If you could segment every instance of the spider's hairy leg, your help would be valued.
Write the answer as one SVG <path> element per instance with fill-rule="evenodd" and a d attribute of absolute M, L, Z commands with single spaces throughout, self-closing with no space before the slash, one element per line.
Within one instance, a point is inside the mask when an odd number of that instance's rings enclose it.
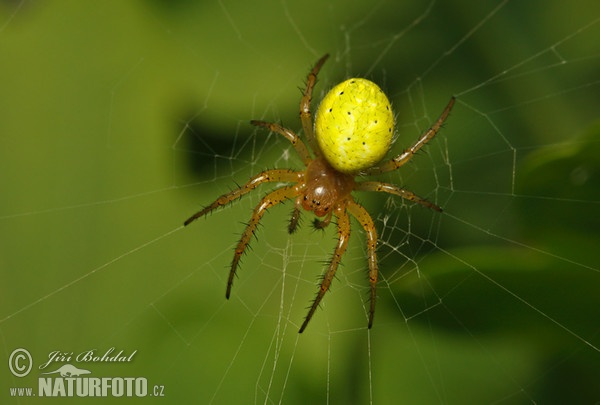
<path fill-rule="evenodd" d="M 438 212 L 442 212 L 442 208 L 418 196 L 412 192 L 404 189 L 392 184 L 376 181 L 356 182 L 355 190 L 366 191 L 383 192 L 399 196 L 405 199 L 422 205 Z"/>
<path fill-rule="evenodd" d="M 378 174 L 395 170 L 405 164 L 426 144 L 434 137 L 441 128 L 448 116 L 455 102 L 455 97 L 452 97 L 443 111 L 437 120 L 428 130 L 424 132 L 414 144 L 397 156 L 377 167 L 370 168 L 364 172 L 368 175 Z"/>
<path fill-rule="evenodd" d="M 288 226 L 288 233 L 291 234 L 295 232 L 296 230 L 301 217 L 301 209 L 297 206 L 295 206 L 291 216 L 290 219 Z"/>
<path fill-rule="evenodd" d="M 311 106 L 312 95 L 313 89 L 316 83 L 318 73 L 325 62 L 330 55 L 326 54 L 319 59 L 313 68 L 308 74 L 307 79 L 306 87 L 300 102 L 300 116 L 303 130 L 309 145 L 317 157 L 321 155 L 319 148 L 314 137 L 313 125 L 310 108 Z"/>
<path fill-rule="evenodd" d="M 296 186 L 286 186 L 273 191 L 266 195 L 254 209 L 251 218 L 244 231 L 235 251 L 227 283 L 226 298 L 229 298 L 233 282 L 240 259 L 247 247 L 262 217 L 267 209 L 297 195 L 298 191 Z"/>
<path fill-rule="evenodd" d="M 300 157 L 303 163 L 307 166 L 312 160 L 310 154 L 304 142 L 292 131 L 276 123 L 271 123 L 257 120 L 253 120 L 249 122 L 254 126 L 264 127 L 283 136 L 292 143 L 292 145 Z"/>
<path fill-rule="evenodd" d="M 206 215 L 212 211 L 229 203 L 241 197 L 254 189 L 263 183 L 270 182 L 297 182 L 301 180 L 303 176 L 303 172 L 298 172 L 286 169 L 276 169 L 264 171 L 253 177 L 245 184 L 242 186 L 218 197 L 215 201 L 190 217 L 183 223 L 185 227 L 195 220 Z"/>
<path fill-rule="evenodd" d="M 377 241 L 377 232 L 373 221 L 370 215 L 363 206 L 353 201 L 349 201 L 347 206 L 348 210 L 361 224 L 365 231 L 367 239 L 368 262 L 369 270 L 370 294 L 370 304 L 368 328 L 372 327 L 375 310 L 376 298 L 376 288 L 378 276 L 378 266 L 376 253 Z"/>
<path fill-rule="evenodd" d="M 335 214 L 337 218 L 338 234 L 338 242 L 335 249 L 327 270 L 323 277 L 323 279 L 316 297 L 299 331 L 299 334 L 303 332 L 317 309 L 325 293 L 328 291 L 342 257 L 346 249 L 350 235 L 350 222 L 345 207 L 337 208 Z"/>
<path fill-rule="evenodd" d="M 313 222 L 313 226 L 315 230 L 323 230 L 330 224 L 332 216 L 332 212 L 331 212 L 322 220 L 317 219 L 319 218 L 315 218 Z"/>

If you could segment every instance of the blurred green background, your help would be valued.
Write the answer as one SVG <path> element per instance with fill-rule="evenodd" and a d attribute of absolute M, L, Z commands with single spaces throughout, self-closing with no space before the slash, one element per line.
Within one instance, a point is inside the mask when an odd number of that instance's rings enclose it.
<path fill-rule="evenodd" d="M 600 202 L 600 6 L 597 2 L 517 1 L 378 2 L 308 1 L 209 2 L 142 0 L 92 2 L 1 1 L 0 8 L 0 323 L 1 364 L 6 365 L 14 348 L 27 348 L 34 361 L 32 374 L 18 379 L 3 365 L 0 384 L 1 403 L 41 403 L 52 399 L 11 398 L 9 387 L 37 387 L 38 368 L 53 350 L 76 354 L 88 350 L 137 352 L 132 363 L 72 363 L 101 377 L 141 376 L 164 388 L 164 397 L 126 399 L 133 402 L 196 403 L 595 403 L 600 401 L 600 221 L 597 213 Z M 379 298 L 373 330 L 367 331 L 365 237 L 355 225 L 351 246 L 333 286 L 304 334 L 296 334 L 334 244 L 334 228 L 320 234 L 310 230 L 310 215 L 304 215 L 304 227 L 290 239 L 284 229 L 290 206 L 271 209 L 243 262 L 229 302 L 224 297 L 227 269 L 242 225 L 266 188 L 188 228 L 180 228 L 183 219 L 263 168 L 302 166 L 284 140 L 249 126 L 249 119 L 277 120 L 297 131 L 300 90 L 310 67 L 326 51 L 332 55 L 320 74 L 315 103 L 327 88 L 349 76 L 365 76 L 383 85 L 397 111 L 398 152 L 430 125 L 453 93 L 459 99 L 441 134 L 409 166 L 386 177 L 445 207 L 441 215 L 382 196 L 358 196 L 375 218 L 381 238 Z"/>

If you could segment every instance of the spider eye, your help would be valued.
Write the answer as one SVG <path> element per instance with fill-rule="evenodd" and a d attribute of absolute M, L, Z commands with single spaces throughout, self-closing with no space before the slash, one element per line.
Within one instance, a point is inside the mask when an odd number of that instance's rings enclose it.
<path fill-rule="evenodd" d="M 337 194 L 334 190 L 330 190 L 326 187 L 322 185 L 318 185 L 313 188 L 308 190 L 302 199 L 302 206 L 305 210 L 314 212 L 318 216 L 325 216 L 330 210 L 332 204 L 337 200 Z"/>

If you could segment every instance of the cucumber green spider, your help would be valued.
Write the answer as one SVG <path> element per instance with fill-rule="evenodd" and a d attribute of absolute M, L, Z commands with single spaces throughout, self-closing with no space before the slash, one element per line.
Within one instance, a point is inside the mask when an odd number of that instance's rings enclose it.
<path fill-rule="evenodd" d="M 448 116 L 454 104 L 453 96 L 436 122 L 411 146 L 398 155 L 379 164 L 390 149 L 394 134 L 394 117 L 389 100 L 380 88 L 374 83 L 365 79 L 353 78 L 338 84 L 323 99 L 317 111 L 314 127 L 310 110 L 312 94 L 319 71 L 327 59 L 326 54 L 316 64 L 308 75 L 306 88 L 300 102 L 300 117 L 306 143 L 294 132 L 278 124 L 261 121 L 251 121 L 252 125 L 263 127 L 281 135 L 291 143 L 306 167 L 302 170 L 282 169 L 266 170 L 252 177 L 246 184 L 223 195 L 185 221 L 184 226 L 245 195 L 263 183 L 282 183 L 287 184 L 268 193 L 255 208 L 235 251 L 227 283 L 226 297 L 229 298 L 240 259 L 247 247 L 262 217 L 269 208 L 288 200 L 294 200 L 294 207 L 288 227 L 290 235 L 296 230 L 302 210 L 311 211 L 319 218 L 314 221 L 315 227 L 321 229 L 329 225 L 334 216 L 336 220 L 338 240 L 315 299 L 298 332 L 303 332 L 330 286 L 342 257 L 346 250 L 351 230 L 349 214 L 356 218 L 366 232 L 370 289 L 370 303 L 368 327 L 372 326 L 375 309 L 378 266 L 376 253 L 377 243 L 377 234 L 374 222 L 366 209 L 355 201 L 352 195 L 353 191 L 372 191 L 392 194 L 440 212 L 441 208 L 409 191 L 393 184 L 376 181 L 362 181 L 362 177 L 396 170 L 405 164 L 428 142 L 435 136 Z M 362 176 L 360 180 L 354 179 L 358 175 Z"/>

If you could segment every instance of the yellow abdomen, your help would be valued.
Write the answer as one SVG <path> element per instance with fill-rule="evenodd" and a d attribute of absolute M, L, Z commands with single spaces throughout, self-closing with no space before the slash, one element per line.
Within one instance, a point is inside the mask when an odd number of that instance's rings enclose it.
<path fill-rule="evenodd" d="M 394 117 L 389 100 L 382 90 L 374 83 L 368 80 L 359 78 L 351 78 L 333 87 L 323 99 L 316 113 L 315 126 L 315 135 L 320 149 L 328 163 L 337 170 L 344 173 L 355 173 L 373 166 L 383 158 L 390 148 L 394 131 Z"/>

